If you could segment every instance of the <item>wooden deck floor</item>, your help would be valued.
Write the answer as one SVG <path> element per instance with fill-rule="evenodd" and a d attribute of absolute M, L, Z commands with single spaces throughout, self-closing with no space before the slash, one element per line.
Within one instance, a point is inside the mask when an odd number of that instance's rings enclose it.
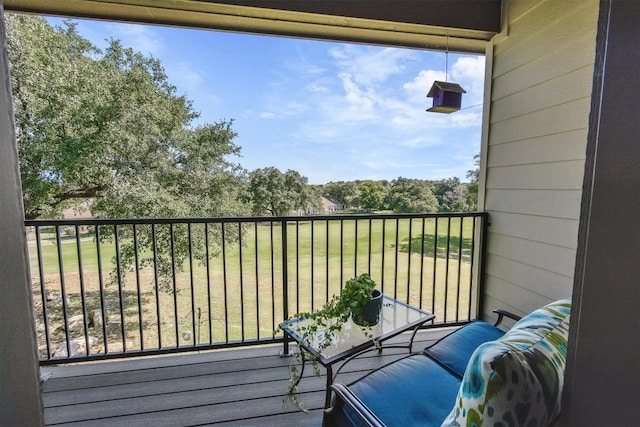
<path fill-rule="evenodd" d="M 283 405 L 282 398 L 288 379 L 288 358 L 279 357 L 281 346 L 262 347 L 104 362 L 98 362 L 42 368 L 45 419 L 48 426 L 202 426 L 206 425 L 225 426 L 320 426 L 324 401 L 325 377 L 305 376 L 300 385 L 301 399 L 310 412 L 304 413 L 289 404 Z M 407 350 L 389 349 L 381 354 L 370 352 L 351 362 L 339 373 L 338 381 L 349 383 L 373 369 L 405 355 Z M 415 352 L 449 331 L 444 329 L 419 332 L 414 345 Z M 392 341 L 407 342 L 410 336 L 403 334 Z"/>

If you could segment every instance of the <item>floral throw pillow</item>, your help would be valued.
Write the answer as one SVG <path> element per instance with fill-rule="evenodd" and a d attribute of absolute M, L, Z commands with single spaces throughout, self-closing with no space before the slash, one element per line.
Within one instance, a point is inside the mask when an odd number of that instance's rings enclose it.
<path fill-rule="evenodd" d="M 529 427 L 549 425 L 559 416 L 566 358 L 571 299 L 564 299 L 550 304 L 535 311 L 521 319 L 500 339 L 482 344 L 476 349 L 469 362 L 457 396 L 455 406 L 442 426 L 525 426 Z"/>

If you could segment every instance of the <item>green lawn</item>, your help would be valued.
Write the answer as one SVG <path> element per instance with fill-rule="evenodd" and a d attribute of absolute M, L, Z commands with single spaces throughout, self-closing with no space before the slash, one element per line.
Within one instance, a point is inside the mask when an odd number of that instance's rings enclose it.
<path fill-rule="evenodd" d="M 124 312 L 127 349 L 150 348 L 193 344 L 192 340 L 182 338 L 185 331 L 198 336 L 198 343 L 220 342 L 271 337 L 276 326 L 284 318 L 282 229 L 280 225 L 261 224 L 248 227 L 240 244 L 228 245 L 224 253 L 211 258 L 208 267 L 196 261 L 191 269 L 187 258 L 182 272 L 175 275 L 176 293 L 156 289 L 153 267 L 146 267 L 127 273 L 123 285 L 109 284 L 109 275 L 114 269 L 115 245 L 111 242 L 96 243 L 94 236 L 87 234 L 80 239 L 81 266 L 75 236 L 64 238 L 60 250 L 64 274 L 62 282 L 59 272 L 59 251 L 54 239 L 46 239 L 41 247 L 45 286 L 51 300 L 47 305 L 49 323 L 53 341 L 63 340 L 62 304 L 56 298 L 63 285 L 68 298 L 68 316 L 82 313 L 81 281 L 84 289 L 85 311 L 102 311 L 97 249 L 100 248 L 104 306 L 108 323 L 109 351 L 121 350 L 122 332 L 118 320 L 120 312 Z M 461 309 L 461 317 L 466 318 L 471 272 L 472 219 L 442 218 L 437 222 L 433 219 L 374 220 L 305 222 L 287 225 L 288 316 L 322 306 L 327 297 L 339 292 L 341 284 L 352 276 L 369 272 L 383 292 L 434 312 L 438 321 L 450 320 Z M 43 306 L 38 293 L 40 286 L 37 246 L 32 242 L 30 246 L 31 267 L 37 308 Z M 175 233 L 185 232 L 187 225 L 175 225 Z M 149 258 L 151 253 L 145 250 L 140 258 Z M 131 239 L 121 241 L 121 248 L 130 243 Z M 174 277 L 168 277 L 169 285 L 173 286 Z M 102 332 L 90 331 L 102 339 Z M 459 250 L 463 261 L 458 263 Z"/>

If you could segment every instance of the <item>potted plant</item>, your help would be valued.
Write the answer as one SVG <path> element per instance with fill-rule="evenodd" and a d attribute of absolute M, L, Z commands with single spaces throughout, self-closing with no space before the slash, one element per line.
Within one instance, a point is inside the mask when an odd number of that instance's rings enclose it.
<path fill-rule="evenodd" d="M 300 313 L 292 318 L 300 325 L 296 328 L 296 332 L 303 342 L 310 343 L 313 339 L 315 349 L 320 353 L 331 345 L 337 332 L 341 331 L 343 326 L 349 319 L 353 319 L 353 323 L 362 327 L 365 335 L 371 336 L 370 327 L 379 322 L 382 305 L 382 293 L 376 289 L 376 283 L 368 274 L 364 273 L 347 281 L 338 296 L 334 296 L 321 309 L 308 313 Z M 303 361 L 302 351 L 299 347 L 292 356 L 290 367 L 290 382 L 286 392 L 284 401 L 290 401 L 298 408 L 305 410 L 297 396 L 297 386 L 303 373 L 298 367 Z M 320 376 L 320 372 L 315 355 L 307 353 L 304 357 L 312 363 L 315 375 Z"/>
<path fill-rule="evenodd" d="M 361 326 L 373 326 L 379 322 L 382 305 L 382 294 L 379 290 L 375 289 L 376 283 L 372 280 L 368 274 L 362 274 L 361 276 L 348 280 L 342 290 L 339 298 L 343 304 L 348 304 L 354 323 Z"/>

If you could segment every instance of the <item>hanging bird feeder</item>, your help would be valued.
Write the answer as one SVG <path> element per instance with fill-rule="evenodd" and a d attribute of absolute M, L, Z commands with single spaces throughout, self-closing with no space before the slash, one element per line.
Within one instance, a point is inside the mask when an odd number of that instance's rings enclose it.
<path fill-rule="evenodd" d="M 448 57 L 449 39 L 447 35 L 447 43 L 445 55 L 445 82 L 435 80 L 427 95 L 427 97 L 433 98 L 433 106 L 425 111 L 430 112 L 446 113 L 447 114 L 460 110 L 461 106 L 462 94 L 467 92 L 457 83 L 446 82 L 448 73 Z"/>
<path fill-rule="evenodd" d="M 425 111 L 432 112 L 446 113 L 448 114 L 460 110 L 461 106 L 462 94 L 467 92 L 459 85 L 460 84 L 447 82 L 435 81 L 432 86 L 427 95 L 427 97 L 433 98 L 433 106 Z"/>

